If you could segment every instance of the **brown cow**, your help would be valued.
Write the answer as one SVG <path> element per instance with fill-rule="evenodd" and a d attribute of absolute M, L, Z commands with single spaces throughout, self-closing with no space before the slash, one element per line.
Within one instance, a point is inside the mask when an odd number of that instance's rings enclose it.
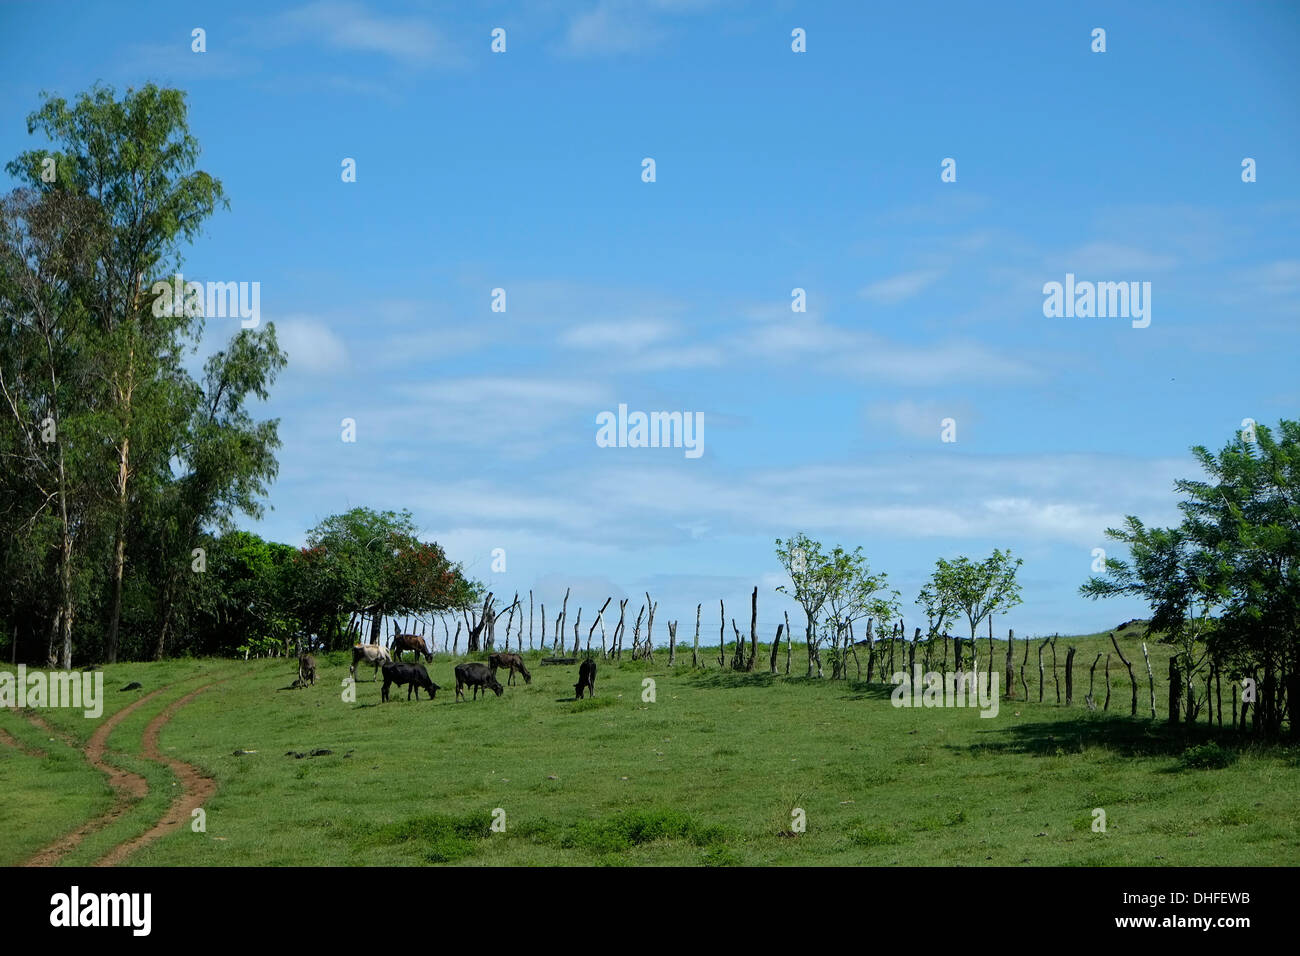
<path fill-rule="evenodd" d="M 531 676 L 519 654 L 497 652 L 489 655 L 489 664 L 494 678 L 498 668 L 504 667 L 509 668 L 507 685 L 512 685 L 515 672 L 521 673 L 527 685 L 531 683 Z"/>
<path fill-rule="evenodd" d="M 400 661 L 403 653 L 407 651 L 415 651 L 417 663 L 422 655 L 431 664 L 432 656 L 422 636 L 412 634 L 395 634 L 389 646 L 395 661 Z"/>

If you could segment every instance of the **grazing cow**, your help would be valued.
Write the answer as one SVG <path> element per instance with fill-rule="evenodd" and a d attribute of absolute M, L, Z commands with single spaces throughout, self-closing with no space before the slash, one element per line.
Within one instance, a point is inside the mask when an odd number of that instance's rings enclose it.
<path fill-rule="evenodd" d="M 579 679 L 575 686 L 575 699 L 582 699 L 585 690 L 590 690 L 590 696 L 594 699 L 594 684 L 596 672 L 596 664 L 594 659 L 588 658 L 581 663 L 579 673 Z"/>
<path fill-rule="evenodd" d="M 493 690 L 499 698 L 504 690 L 487 665 L 477 662 L 467 662 L 455 666 L 456 686 L 456 695 L 458 700 L 463 697 L 463 686 L 473 686 L 473 699 L 477 699 L 481 687 L 485 697 L 487 689 Z"/>
<path fill-rule="evenodd" d="M 373 666 L 374 672 L 377 672 L 382 664 L 391 662 L 391 658 L 387 650 L 380 645 L 374 644 L 359 644 L 353 646 L 353 660 L 350 670 L 351 675 L 355 681 L 356 670 L 358 663 L 369 663 Z"/>
<path fill-rule="evenodd" d="M 311 654 L 303 653 L 299 655 L 298 670 L 298 679 L 301 685 L 305 686 L 309 683 L 314 686 L 316 674 L 316 660 Z"/>
<path fill-rule="evenodd" d="M 394 657 L 400 661 L 404 652 L 409 651 L 415 651 L 417 663 L 422 655 L 431 664 L 432 656 L 427 647 L 423 637 L 413 634 L 395 634 L 390 645 L 390 649 Z"/>
<path fill-rule="evenodd" d="M 384 682 L 381 691 L 381 701 L 387 702 L 391 684 L 408 685 L 408 702 L 414 690 L 416 700 L 419 701 L 419 688 L 425 688 L 430 700 L 434 699 L 439 686 L 432 682 L 425 667 L 421 664 L 396 663 L 390 662 L 383 665 Z"/>
<path fill-rule="evenodd" d="M 509 669 L 507 685 L 512 685 L 516 670 L 522 675 L 527 685 L 531 683 L 531 676 L 519 654 L 499 653 L 489 655 L 489 665 L 494 677 L 498 668 L 505 667 Z"/>

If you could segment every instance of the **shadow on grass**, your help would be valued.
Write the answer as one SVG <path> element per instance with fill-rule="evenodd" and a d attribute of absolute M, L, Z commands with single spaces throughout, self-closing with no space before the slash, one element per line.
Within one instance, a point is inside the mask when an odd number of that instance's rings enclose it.
<path fill-rule="evenodd" d="M 1124 757 L 1179 757 L 1179 763 L 1161 772 L 1170 772 L 1227 766 L 1234 762 L 1241 751 L 1257 743 L 1228 730 L 1198 726 L 1176 725 L 1137 718 L 1081 715 L 1070 719 L 1020 723 L 1007 727 L 993 727 L 975 732 L 981 739 L 969 745 L 944 745 L 947 750 L 1026 754 L 1045 757 L 1079 754 L 1090 748 L 1103 748 Z"/>
<path fill-rule="evenodd" d="M 702 671 L 686 675 L 686 680 L 698 688 L 727 689 L 753 687 L 768 687 L 776 683 L 778 676 L 767 672 L 709 671 Z"/>
<path fill-rule="evenodd" d="M 853 680 L 846 683 L 850 692 L 841 698 L 847 700 L 889 700 L 896 685 L 884 683 L 868 683 L 864 681 Z"/>

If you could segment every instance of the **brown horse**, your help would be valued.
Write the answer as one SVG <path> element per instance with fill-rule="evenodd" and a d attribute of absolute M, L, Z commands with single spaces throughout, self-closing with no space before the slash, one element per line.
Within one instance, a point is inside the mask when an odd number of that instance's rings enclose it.
<path fill-rule="evenodd" d="M 494 677 L 498 668 L 507 667 L 509 671 L 507 684 L 512 685 L 515 672 L 518 671 L 523 677 L 527 685 L 531 683 L 531 676 L 520 655 L 511 653 L 499 653 L 489 655 L 489 665 Z"/>
<path fill-rule="evenodd" d="M 430 653 L 423 637 L 413 634 L 395 634 L 389 646 L 395 661 L 400 661 L 403 653 L 407 651 L 415 651 L 417 663 L 422 655 L 428 662 L 432 662 L 432 654 Z"/>

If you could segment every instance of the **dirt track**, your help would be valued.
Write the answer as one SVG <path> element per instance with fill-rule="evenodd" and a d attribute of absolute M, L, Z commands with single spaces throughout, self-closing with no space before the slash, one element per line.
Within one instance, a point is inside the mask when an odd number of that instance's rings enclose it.
<path fill-rule="evenodd" d="M 86 836 L 101 829 L 122 817 L 149 792 L 147 780 L 141 775 L 113 766 L 104 760 L 109 737 L 117 725 L 129 715 L 168 688 L 163 687 L 133 702 L 111 716 L 93 733 L 83 750 L 87 762 L 106 775 L 115 795 L 114 803 L 108 810 L 40 850 L 26 862 L 26 866 L 52 866 L 82 842 Z M 181 826 L 192 810 L 198 807 L 216 791 L 215 783 L 190 765 L 163 755 L 158 746 L 158 737 L 162 729 L 180 708 L 213 684 L 208 684 L 171 703 L 149 722 L 142 735 L 142 756 L 154 762 L 168 766 L 178 779 L 182 789 L 161 820 L 140 836 L 115 847 L 94 865 L 109 866 L 119 863 L 138 848 Z M 29 713 L 27 719 L 47 732 L 55 733 L 42 719 Z"/>
<path fill-rule="evenodd" d="M 178 829 L 190 820 L 192 811 L 202 806 L 216 791 L 215 781 L 203 775 L 193 766 L 163 754 L 158 745 L 158 736 L 175 712 L 213 685 L 209 684 L 195 690 L 169 705 L 148 724 L 142 736 L 143 754 L 146 758 L 170 767 L 181 785 L 181 790 L 161 819 L 145 833 L 117 846 L 98 862 L 96 866 L 115 866 L 140 847 Z"/>

